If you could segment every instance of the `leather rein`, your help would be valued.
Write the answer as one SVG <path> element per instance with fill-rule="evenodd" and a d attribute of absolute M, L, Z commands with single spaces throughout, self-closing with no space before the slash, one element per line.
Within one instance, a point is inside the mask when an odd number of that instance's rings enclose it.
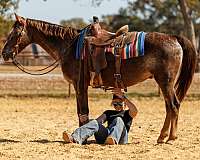
<path fill-rule="evenodd" d="M 23 27 L 21 31 L 17 40 L 17 43 L 14 47 L 14 51 L 15 53 L 13 57 L 12 58 L 12 63 L 19 69 L 23 72 L 31 75 L 44 75 L 52 71 L 59 66 L 59 63 L 60 59 L 55 60 L 55 62 L 54 62 L 48 66 L 42 69 L 35 70 L 31 70 L 27 68 L 26 68 L 15 58 L 19 51 L 18 52 L 19 47 L 19 43 L 21 42 L 22 35 L 23 35 L 25 31 L 24 30 L 25 27 Z M 43 71 L 42 73 L 32 73 L 35 72 L 40 72 Z M 53 68 L 49 69 L 49 68 L 53 66 Z"/>
<path fill-rule="evenodd" d="M 21 31 L 17 40 L 17 44 L 14 47 L 14 51 L 15 53 L 13 57 L 12 58 L 12 63 L 19 69 L 23 72 L 31 75 L 44 75 L 52 71 L 59 66 L 59 60 L 60 62 L 61 58 L 58 59 L 53 62 L 53 63 L 46 67 L 42 69 L 35 70 L 31 70 L 27 68 L 26 68 L 18 61 L 17 60 L 15 57 L 17 56 L 15 55 L 18 55 L 19 44 L 21 41 L 22 35 L 23 35 L 25 31 L 24 30 L 25 27 L 23 27 Z M 72 46 L 79 35 L 77 35 L 70 43 L 70 45 L 66 48 L 68 49 Z M 42 73 L 32 73 L 35 72 L 40 72 L 43 71 Z M 53 68 L 49 69 L 49 68 L 53 66 Z M 89 26 L 88 24 L 87 28 Z"/>
<path fill-rule="evenodd" d="M 56 60 L 54 61 L 56 62 L 54 62 L 48 66 L 42 69 L 35 70 L 31 70 L 26 68 L 19 62 L 18 62 L 16 58 L 15 58 L 18 53 L 19 45 L 19 44 L 21 41 L 22 35 L 23 35 L 25 31 L 24 30 L 25 26 L 24 26 L 21 31 L 19 36 L 17 40 L 17 44 L 13 47 L 16 49 L 14 49 L 15 54 L 12 58 L 12 63 L 19 69 L 23 72 L 31 75 L 44 75 L 51 72 L 52 71 L 59 66 L 59 61 L 61 60 L 60 58 Z M 69 46 L 66 48 L 68 49 L 72 46 L 77 38 L 78 38 L 79 34 L 71 41 L 71 42 Z M 89 25 L 84 28 L 82 29 L 85 29 L 90 27 L 90 25 Z M 34 72 L 40 72 L 43 71 L 45 72 L 39 73 L 31 73 Z M 49 69 L 49 68 L 53 66 L 53 68 Z M 50 70 L 47 70 L 48 69 Z"/>
<path fill-rule="evenodd" d="M 53 63 L 46 67 L 42 69 L 34 70 L 30 70 L 26 68 L 22 65 L 15 59 L 13 59 L 12 63 L 19 69 L 23 72 L 31 75 L 44 75 L 51 72 L 52 71 L 59 66 L 59 62 L 58 64 L 59 61 L 57 60 Z M 49 70 L 46 70 L 52 66 L 55 65 L 54 67 Z M 40 72 L 43 71 L 45 72 L 39 73 L 32 73 L 35 72 Z"/>
<path fill-rule="evenodd" d="M 54 62 L 48 66 L 42 69 L 35 70 L 31 70 L 24 67 L 21 63 L 17 61 L 17 59 L 15 58 L 18 53 L 19 45 L 19 44 L 21 41 L 22 36 L 24 33 L 25 26 L 24 26 L 21 31 L 17 40 L 17 44 L 14 46 L 14 50 L 15 54 L 12 57 L 12 63 L 23 72 L 31 75 L 44 75 L 52 71 L 57 67 L 59 66 L 59 60 L 60 62 L 61 58 L 58 59 Z M 74 43 L 79 36 L 81 34 L 78 34 L 70 43 L 70 44 L 67 48 L 66 50 L 70 48 Z M 83 30 L 90 27 L 92 25 L 90 24 L 88 25 L 81 30 Z M 35 72 L 39 72 L 43 71 L 45 72 L 39 73 L 32 73 L 31 71 Z M 53 66 L 53 68 L 49 69 L 49 68 Z M 48 69 L 50 70 L 47 70 Z"/>

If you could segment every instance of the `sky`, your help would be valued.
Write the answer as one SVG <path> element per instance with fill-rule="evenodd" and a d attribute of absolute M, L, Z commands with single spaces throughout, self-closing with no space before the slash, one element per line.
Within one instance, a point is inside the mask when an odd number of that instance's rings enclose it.
<path fill-rule="evenodd" d="M 98 16 L 101 21 L 101 15 L 105 15 L 117 13 L 120 7 L 126 7 L 127 5 L 127 0 L 104 0 L 102 4 L 100 6 L 96 7 L 92 6 L 91 0 L 48 0 L 44 2 L 43 0 L 28 0 L 28 2 L 25 0 L 21 0 L 19 6 L 19 8 L 16 13 L 26 18 L 32 18 L 59 24 L 61 20 L 65 20 L 77 17 L 83 18 L 85 22 L 89 23 L 93 16 Z"/>

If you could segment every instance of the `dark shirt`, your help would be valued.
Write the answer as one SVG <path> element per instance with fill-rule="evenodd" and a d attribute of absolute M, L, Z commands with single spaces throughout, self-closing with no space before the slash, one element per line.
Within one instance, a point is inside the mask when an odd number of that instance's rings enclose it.
<path fill-rule="evenodd" d="M 127 132 L 129 132 L 131 124 L 132 124 L 132 119 L 133 119 L 129 114 L 129 110 L 118 111 L 114 110 L 107 110 L 103 113 L 106 115 L 106 119 L 108 123 L 108 127 L 116 117 L 121 117 L 124 123 L 127 130 Z"/>

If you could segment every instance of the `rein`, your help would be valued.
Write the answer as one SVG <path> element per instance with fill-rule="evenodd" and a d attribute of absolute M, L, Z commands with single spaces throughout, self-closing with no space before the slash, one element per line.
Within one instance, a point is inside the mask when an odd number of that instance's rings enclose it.
<path fill-rule="evenodd" d="M 18 39 L 17 38 L 17 43 L 14 48 L 15 48 L 15 53 L 17 53 L 13 56 L 12 61 L 12 63 L 19 69 L 25 73 L 32 75 L 44 75 L 52 71 L 57 67 L 58 67 L 59 63 L 59 59 L 54 62 L 48 66 L 42 69 L 35 70 L 31 70 L 26 68 L 20 63 L 16 60 L 15 55 L 19 54 L 18 53 L 19 43 L 21 42 L 21 38 L 24 32 L 24 26 L 22 30 L 20 33 L 20 35 Z M 39 73 L 31 73 L 34 72 L 40 72 L 43 71 L 45 72 Z M 54 66 L 54 67 L 49 70 L 46 70 L 51 67 Z"/>
<path fill-rule="evenodd" d="M 17 43 L 14 48 L 15 48 L 15 53 L 17 53 L 13 56 L 12 61 L 12 63 L 19 69 L 23 72 L 31 75 L 44 75 L 51 72 L 52 71 L 59 66 L 59 63 L 60 59 L 55 60 L 55 62 L 54 62 L 48 66 L 42 69 L 35 70 L 31 70 L 26 68 L 20 63 L 16 60 L 15 55 L 19 54 L 18 53 L 19 44 L 21 41 L 22 36 L 24 32 L 24 28 L 26 27 L 23 27 L 19 35 L 20 35 L 18 39 L 17 38 Z M 67 49 L 70 48 L 79 35 L 76 35 L 78 36 L 73 39 L 71 43 Z M 87 25 L 89 26 L 86 26 L 83 30 L 89 27 L 91 25 Z M 31 73 L 34 72 L 40 72 L 43 71 L 45 72 L 39 73 Z M 49 69 L 49 68 L 53 66 L 53 68 Z M 50 70 L 47 70 L 48 69 Z"/>
<path fill-rule="evenodd" d="M 17 39 L 17 43 L 14 48 L 15 48 L 15 54 L 12 59 L 12 63 L 19 69 L 25 73 L 32 75 L 44 75 L 52 71 L 56 68 L 58 67 L 59 63 L 59 59 L 54 62 L 48 66 L 42 69 L 35 70 L 31 70 L 26 68 L 20 63 L 16 60 L 15 55 L 18 55 L 18 52 L 19 44 L 21 41 L 22 36 L 24 33 L 25 26 L 24 26 L 21 31 L 19 35 L 19 38 Z M 31 73 L 34 72 L 40 72 L 43 71 L 45 72 L 39 73 Z M 53 66 L 55 66 L 49 70 L 46 69 L 49 69 L 51 67 Z"/>
<path fill-rule="evenodd" d="M 13 59 L 12 63 L 19 69 L 25 73 L 32 75 L 44 75 L 51 72 L 52 71 L 59 66 L 59 63 L 56 63 L 60 61 L 58 60 L 55 61 L 55 62 L 48 66 L 42 69 L 36 70 L 30 70 L 24 67 L 15 59 Z M 46 70 L 52 66 L 55 65 L 54 67 L 49 70 L 42 73 L 32 73 L 29 71 L 33 71 L 37 72 Z"/>

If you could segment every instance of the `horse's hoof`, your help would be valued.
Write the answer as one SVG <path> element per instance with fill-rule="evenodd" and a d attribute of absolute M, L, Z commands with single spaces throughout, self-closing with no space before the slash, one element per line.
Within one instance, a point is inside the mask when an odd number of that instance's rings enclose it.
<path fill-rule="evenodd" d="M 165 143 L 164 138 L 160 137 L 157 139 L 157 143 L 158 143 L 160 144 Z"/>
<path fill-rule="evenodd" d="M 172 137 L 169 137 L 167 141 L 166 142 L 166 143 L 171 144 L 178 138 L 175 136 Z"/>

